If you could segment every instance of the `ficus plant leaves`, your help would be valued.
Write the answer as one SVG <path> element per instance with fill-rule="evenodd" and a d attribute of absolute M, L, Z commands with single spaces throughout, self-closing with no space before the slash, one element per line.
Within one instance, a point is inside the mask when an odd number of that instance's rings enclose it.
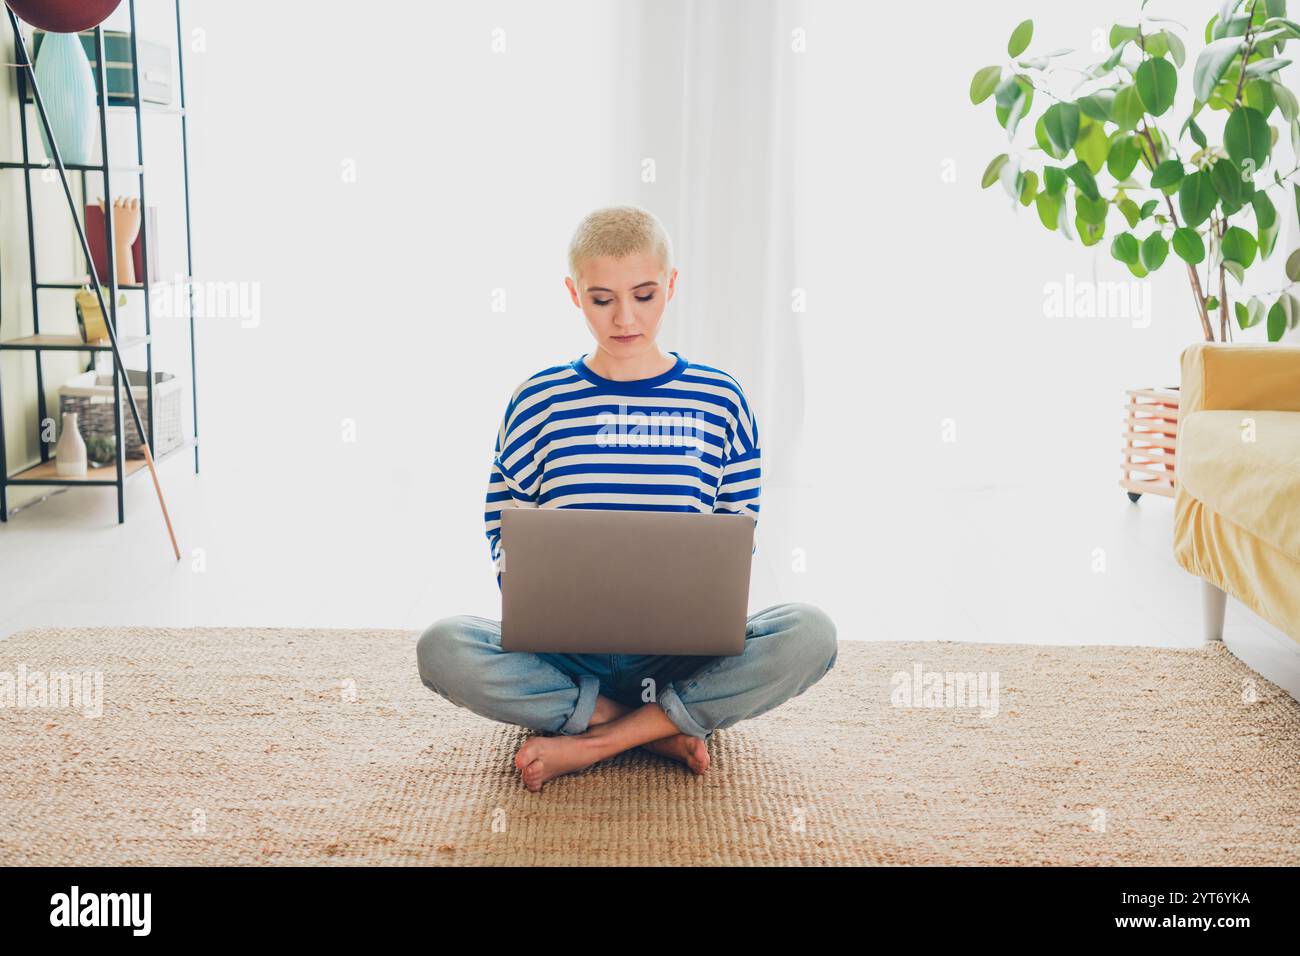
<path fill-rule="evenodd" d="M 1010 57 L 1019 57 L 1027 48 L 1032 39 L 1033 31 L 1033 22 L 1029 18 L 1017 25 L 1009 40 L 1007 49 Z"/>
<path fill-rule="evenodd" d="M 1168 253 L 1168 245 L 1159 232 L 1150 234 L 1141 244 L 1141 261 L 1144 267 L 1150 272 L 1156 271 L 1164 262 Z"/>
<path fill-rule="evenodd" d="M 1112 255 L 1116 260 L 1130 265 L 1139 261 L 1140 253 L 1140 246 L 1135 236 L 1129 232 L 1124 232 L 1115 237 L 1111 246 Z"/>
<path fill-rule="evenodd" d="M 1197 265 L 1205 259 L 1205 249 L 1203 240 L 1193 228 L 1182 227 L 1173 232 L 1172 243 L 1175 254 L 1184 261 L 1191 265 Z"/>
<path fill-rule="evenodd" d="M 1255 259 L 1257 248 L 1257 242 L 1254 236 L 1243 228 L 1234 226 L 1229 228 L 1222 237 L 1220 246 L 1224 260 L 1235 262 L 1244 268 L 1248 268 Z"/>
<path fill-rule="evenodd" d="M 973 104 L 979 104 L 993 94 L 1001 79 L 1001 66 L 989 66 L 981 69 L 973 77 L 970 86 L 970 99 Z"/>
<path fill-rule="evenodd" d="M 1135 76 L 1135 84 L 1142 103 L 1151 116 L 1160 116 L 1172 106 L 1177 86 L 1177 70 L 1173 64 L 1162 58 L 1146 59 L 1137 69 Z"/>
<path fill-rule="evenodd" d="M 1271 134 L 1266 120 L 1260 112 L 1250 107 L 1241 107 L 1231 112 L 1224 129 L 1224 144 L 1229 156 L 1237 166 L 1246 168 L 1248 160 L 1257 171 L 1267 160 L 1271 146 Z"/>
<path fill-rule="evenodd" d="M 1198 227 L 1208 219 L 1219 199 L 1209 170 L 1202 170 L 1183 177 L 1178 192 L 1178 202 L 1184 225 L 1194 228 Z"/>
<path fill-rule="evenodd" d="M 1207 102 L 1232 61 L 1241 51 L 1243 40 L 1239 37 L 1224 37 L 1209 43 L 1198 56 L 1193 73 L 1193 91 L 1196 99 L 1201 102 Z"/>
<path fill-rule="evenodd" d="M 1080 110 L 1074 103 L 1059 102 L 1054 104 L 1047 109 L 1043 116 L 1044 129 L 1053 146 L 1063 155 L 1073 148 L 1078 138 L 1080 123 Z"/>
<path fill-rule="evenodd" d="M 1169 159 L 1159 164 L 1153 174 L 1150 185 L 1154 188 L 1163 189 L 1177 185 L 1184 178 L 1184 170 L 1182 162 L 1177 159 Z"/>

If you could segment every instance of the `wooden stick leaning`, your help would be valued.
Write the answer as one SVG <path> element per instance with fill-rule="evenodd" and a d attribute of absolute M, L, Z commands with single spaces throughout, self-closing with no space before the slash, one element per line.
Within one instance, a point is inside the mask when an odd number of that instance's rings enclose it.
<path fill-rule="evenodd" d="M 33 97 L 46 137 L 53 162 L 57 168 L 90 275 L 91 282 L 102 315 L 107 319 L 109 315 L 85 231 L 77 214 L 77 209 L 58 146 L 51 128 L 20 24 L 13 9 L 6 7 L 14 34 L 21 67 L 25 69 L 32 87 Z M 105 321 L 115 366 L 115 375 L 120 374 L 126 399 L 142 443 L 144 458 L 150 473 L 176 560 L 180 560 L 181 556 L 164 498 L 149 443 L 152 437 L 147 435 L 135 400 L 125 364 L 119 349 L 114 323 Z M 107 144 L 101 144 L 103 160 L 107 164 Z M 112 215 L 112 209 L 106 209 L 106 215 Z M 124 480 L 124 474 L 118 478 Z"/>

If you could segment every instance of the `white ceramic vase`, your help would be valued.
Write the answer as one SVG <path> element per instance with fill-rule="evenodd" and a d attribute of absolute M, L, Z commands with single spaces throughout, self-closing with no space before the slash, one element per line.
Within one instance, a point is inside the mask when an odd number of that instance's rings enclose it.
<path fill-rule="evenodd" d="M 64 412 L 62 416 L 61 434 L 56 447 L 56 472 L 58 477 L 76 478 L 87 476 L 87 459 L 86 446 L 78 428 L 78 417 L 76 412 Z"/>

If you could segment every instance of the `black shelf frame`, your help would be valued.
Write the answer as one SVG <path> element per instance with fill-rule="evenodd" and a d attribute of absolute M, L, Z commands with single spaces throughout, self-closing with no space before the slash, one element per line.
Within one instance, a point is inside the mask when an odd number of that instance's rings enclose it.
<path fill-rule="evenodd" d="M 180 0 L 174 0 L 178 105 L 147 104 L 141 100 L 135 0 L 128 0 L 133 88 L 130 103 L 109 102 L 103 26 L 94 27 L 101 162 L 93 164 L 63 163 L 64 170 L 79 173 L 82 210 L 71 210 L 72 216 L 82 215 L 88 198 L 86 173 L 101 174 L 105 204 L 104 222 L 107 275 L 103 277 L 105 317 L 122 349 L 143 347 L 145 351 L 147 411 L 147 441 L 150 455 L 156 459 L 152 321 L 150 295 L 143 296 L 144 335 L 117 337 L 118 292 L 149 291 L 154 280 L 149 276 L 149 243 L 157 238 L 149 234 L 144 153 L 143 115 L 175 116 L 180 123 L 185 231 L 185 276 L 189 330 L 194 468 L 199 471 L 196 344 L 195 339 L 187 115 L 184 75 L 184 45 Z M 48 419 L 41 356 L 44 351 L 113 352 L 116 466 L 113 479 L 23 478 L 23 474 L 50 461 L 50 443 L 40 439 L 40 461 L 11 473 L 6 457 L 3 411 L 3 391 L 0 387 L 0 523 L 9 518 L 8 488 L 22 486 L 115 487 L 119 524 L 125 521 L 124 490 L 127 479 L 146 468 L 126 469 L 124 400 L 125 360 L 108 342 L 96 345 L 77 342 L 27 341 L 41 336 L 39 291 L 47 289 L 77 290 L 87 283 L 62 281 L 41 282 L 37 274 L 32 171 L 56 169 L 54 162 L 32 162 L 28 113 L 29 65 L 16 20 L 11 19 L 14 31 L 17 76 L 22 152 L 22 162 L 0 161 L 0 169 L 19 169 L 24 171 L 32 319 L 32 335 L 0 342 L 0 351 L 31 351 L 36 359 L 38 431 Z M 136 175 L 141 213 L 141 249 L 142 273 L 137 283 L 118 285 L 113 227 L 111 178 L 114 171 Z M 136 163 L 116 166 L 111 160 L 108 130 L 109 111 L 130 109 L 135 119 Z M 86 273 L 93 274 L 93 264 L 86 262 Z"/>
<path fill-rule="evenodd" d="M 98 352 L 112 352 L 112 346 L 106 342 L 88 344 L 83 342 L 69 343 L 42 343 L 28 342 L 25 337 L 0 343 L 0 351 L 32 351 L 36 352 L 49 351 Z M 149 341 L 150 336 L 125 336 L 120 339 L 119 345 L 123 349 L 145 344 Z"/>

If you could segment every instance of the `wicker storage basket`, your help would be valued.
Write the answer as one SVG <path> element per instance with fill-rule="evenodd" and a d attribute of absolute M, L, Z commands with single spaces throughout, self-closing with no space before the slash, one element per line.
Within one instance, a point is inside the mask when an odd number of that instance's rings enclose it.
<path fill-rule="evenodd" d="M 59 389 L 61 413 L 75 412 L 78 416 L 78 429 L 88 447 L 112 447 L 114 428 L 113 374 L 98 374 L 93 370 L 74 377 Z M 154 427 L 158 430 L 153 452 L 158 456 L 182 443 L 181 410 L 181 383 L 170 373 L 155 371 L 153 393 L 156 408 Z M 149 429 L 149 408 L 146 371 L 128 370 L 127 374 L 145 429 Z M 127 458 L 143 458 L 142 441 L 128 408 L 124 412 L 124 432 Z"/>

